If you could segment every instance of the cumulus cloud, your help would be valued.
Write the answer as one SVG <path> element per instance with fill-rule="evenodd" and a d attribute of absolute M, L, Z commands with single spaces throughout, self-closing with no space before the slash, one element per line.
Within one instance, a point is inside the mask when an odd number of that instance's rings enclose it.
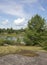
<path fill-rule="evenodd" d="M 2 23 L 4 25 L 8 24 L 8 20 L 3 20 Z"/>
<path fill-rule="evenodd" d="M 25 22 L 25 18 L 19 18 L 15 20 L 14 19 L 14 24 L 17 25 L 21 24 L 21 23 Z"/>

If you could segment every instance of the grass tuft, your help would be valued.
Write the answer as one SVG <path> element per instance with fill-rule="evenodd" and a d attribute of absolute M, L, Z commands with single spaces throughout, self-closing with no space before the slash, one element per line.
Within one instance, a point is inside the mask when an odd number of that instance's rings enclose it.
<path fill-rule="evenodd" d="M 27 56 L 33 56 L 37 53 L 34 52 L 39 51 L 42 51 L 40 52 L 44 51 L 46 50 L 44 50 L 40 47 L 27 46 L 13 46 L 7 45 L 9 46 L 0 46 L 0 56 L 3 56 L 9 54 L 21 54 Z M 31 52 L 32 50 L 33 52 Z"/>

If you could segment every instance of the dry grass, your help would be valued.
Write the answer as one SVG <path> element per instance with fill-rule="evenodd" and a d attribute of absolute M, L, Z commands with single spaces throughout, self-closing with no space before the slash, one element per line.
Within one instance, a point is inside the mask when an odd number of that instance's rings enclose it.
<path fill-rule="evenodd" d="M 44 51 L 41 47 L 37 47 L 29 46 L 0 46 L 0 56 L 2 56 L 8 54 L 14 54 L 18 52 L 16 51 L 20 52 L 18 51 L 24 50 L 37 51 Z M 25 55 L 30 55 L 28 54 L 27 54 Z"/>

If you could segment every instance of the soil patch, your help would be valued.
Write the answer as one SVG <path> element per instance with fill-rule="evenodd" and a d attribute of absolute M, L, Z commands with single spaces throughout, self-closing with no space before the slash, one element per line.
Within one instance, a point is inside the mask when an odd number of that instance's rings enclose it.
<path fill-rule="evenodd" d="M 16 54 L 27 56 L 31 57 L 38 56 L 40 55 L 38 54 L 34 51 L 26 50 L 19 50 L 21 51 L 17 51 Z"/>

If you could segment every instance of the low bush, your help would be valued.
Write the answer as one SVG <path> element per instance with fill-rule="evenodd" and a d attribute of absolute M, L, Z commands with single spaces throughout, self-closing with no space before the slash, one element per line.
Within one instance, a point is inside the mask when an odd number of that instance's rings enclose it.
<path fill-rule="evenodd" d="M 47 46 L 46 46 L 44 47 L 42 48 L 46 50 L 47 50 Z"/>
<path fill-rule="evenodd" d="M 4 40 L 4 43 L 10 45 L 15 45 L 17 43 L 15 41 L 11 40 Z"/>
<path fill-rule="evenodd" d="M 2 39 L 0 39 L 0 46 L 3 46 L 4 44 L 4 40 Z"/>

